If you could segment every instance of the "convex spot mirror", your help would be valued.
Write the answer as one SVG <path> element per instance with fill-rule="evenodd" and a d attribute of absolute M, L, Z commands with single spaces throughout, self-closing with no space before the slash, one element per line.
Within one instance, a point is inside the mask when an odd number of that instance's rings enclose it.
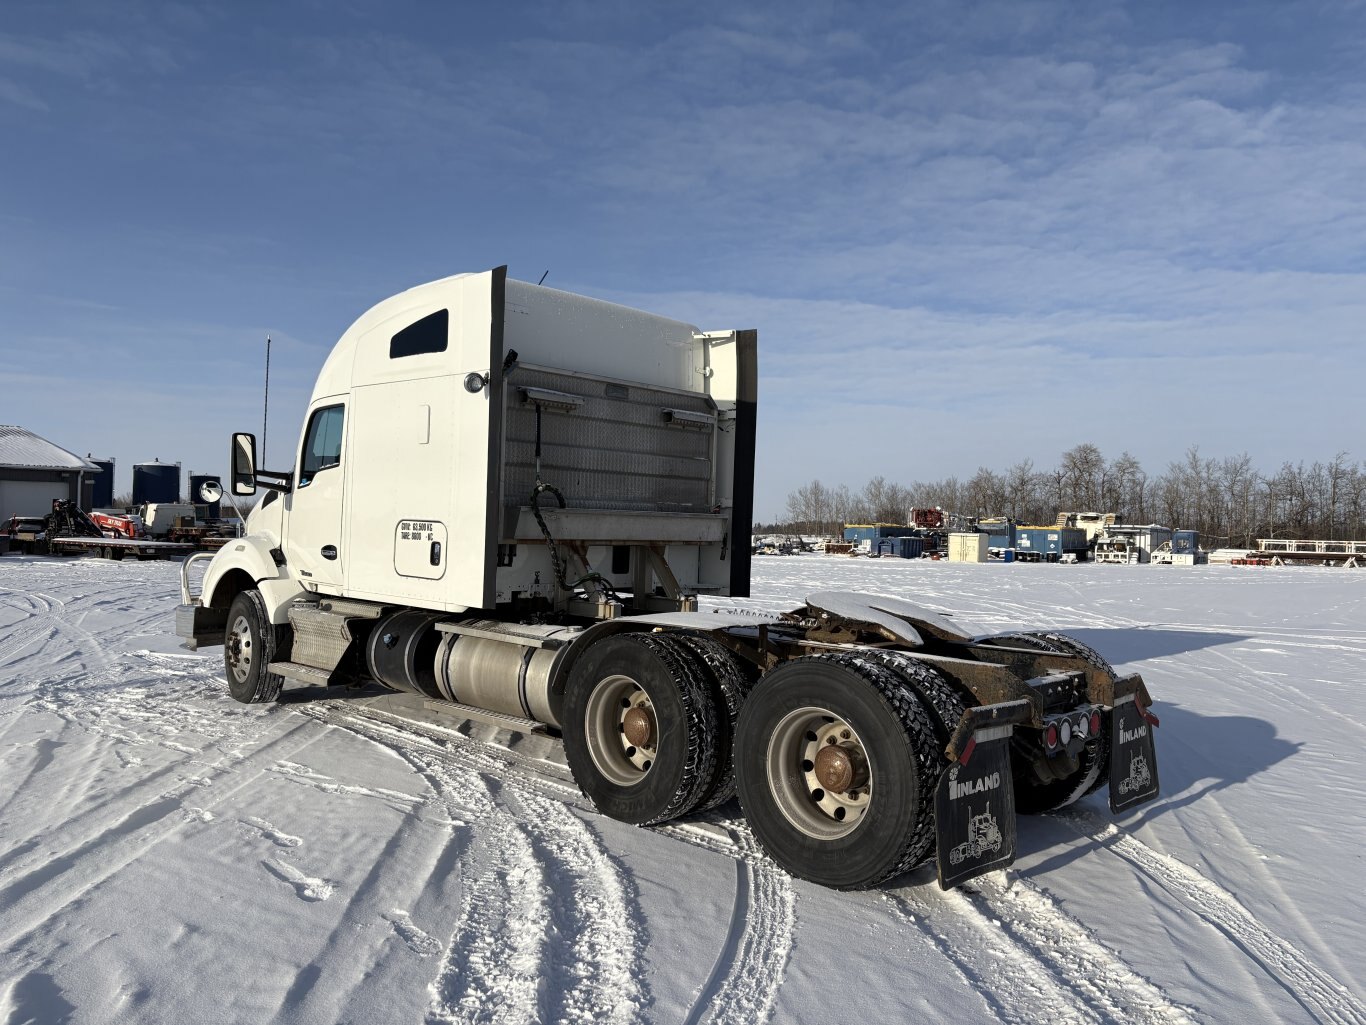
<path fill-rule="evenodd" d="M 210 480 L 202 483 L 199 489 L 199 497 L 202 502 L 208 504 L 219 502 L 223 495 L 223 491 L 219 482 L 214 480 Z"/>

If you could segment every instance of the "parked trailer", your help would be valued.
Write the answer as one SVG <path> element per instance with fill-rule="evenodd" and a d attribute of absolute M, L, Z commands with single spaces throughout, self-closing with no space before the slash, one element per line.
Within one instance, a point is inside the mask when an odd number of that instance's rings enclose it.
<path fill-rule="evenodd" d="M 660 823 L 726 802 L 734 794 L 766 853 L 791 873 L 837 889 L 873 886 L 936 855 L 940 884 L 950 886 L 1014 859 L 1016 814 L 1058 810 L 1110 781 L 1130 780 L 1134 754 L 1153 768 L 1147 785 L 1109 792 L 1116 811 L 1158 794 L 1149 693 L 1138 674 L 1120 675 L 1083 643 L 1053 632 L 972 636 L 943 615 L 899 599 L 824 591 L 779 615 L 738 608 L 698 613 L 698 594 L 748 597 L 757 381 L 756 331 L 700 331 L 687 324 L 506 278 L 505 268 L 444 279 L 401 293 L 366 312 L 338 341 L 314 385 L 291 472 L 258 470 L 254 435 L 233 435 L 229 489 L 239 496 L 267 490 L 247 519 L 247 535 L 213 555 L 194 555 L 184 564 L 177 631 L 190 647 L 222 644 L 229 692 L 243 702 L 275 701 L 287 680 L 334 686 L 370 681 L 511 729 L 557 733 L 575 779 L 601 813 L 635 824 Z M 190 586 L 191 564 L 209 560 L 197 593 Z M 987 806 L 1001 842 L 983 824 Z"/>
<path fill-rule="evenodd" d="M 94 520 L 74 503 L 66 500 L 54 500 L 52 512 L 44 519 L 45 537 L 30 550 L 40 554 L 70 555 L 75 554 L 90 554 L 117 561 L 129 556 L 144 560 L 187 554 L 193 551 L 193 545 L 115 535 L 112 529 L 107 535 Z"/>

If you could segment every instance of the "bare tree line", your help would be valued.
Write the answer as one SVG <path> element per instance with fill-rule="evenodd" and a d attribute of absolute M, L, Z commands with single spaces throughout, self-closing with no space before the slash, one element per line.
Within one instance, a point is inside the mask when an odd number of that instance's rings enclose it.
<path fill-rule="evenodd" d="M 1084 442 L 1064 453 L 1056 467 L 1040 471 L 1028 458 L 1000 472 L 982 466 L 971 478 L 897 484 L 877 475 L 858 491 L 813 480 L 788 495 L 784 522 L 763 528 L 806 533 L 838 533 L 845 523 L 906 523 L 912 508 L 938 507 L 963 517 L 1007 516 L 1022 524 L 1052 524 L 1059 511 L 1115 512 L 1119 522 L 1148 523 L 1198 530 L 1206 546 L 1253 544 L 1257 538 L 1339 539 L 1366 540 L 1366 464 L 1349 462 L 1345 452 L 1339 452 L 1329 462 L 1285 463 L 1272 474 L 1257 470 L 1247 453 L 1216 459 L 1202 456 L 1195 445 L 1157 476 L 1150 476 L 1128 451 L 1108 461 L 1096 445 Z"/>

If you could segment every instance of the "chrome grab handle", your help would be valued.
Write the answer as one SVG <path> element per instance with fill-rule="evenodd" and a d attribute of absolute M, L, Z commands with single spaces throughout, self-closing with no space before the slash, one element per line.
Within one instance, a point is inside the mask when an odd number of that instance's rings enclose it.
<path fill-rule="evenodd" d="M 189 569 L 192 563 L 200 559 L 212 559 L 214 553 L 208 552 L 199 552 L 191 555 L 181 563 L 181 590 L 182 604 L 189 605 L 199 605 L 201 595 L 192 595 L 189 580 Z"/>

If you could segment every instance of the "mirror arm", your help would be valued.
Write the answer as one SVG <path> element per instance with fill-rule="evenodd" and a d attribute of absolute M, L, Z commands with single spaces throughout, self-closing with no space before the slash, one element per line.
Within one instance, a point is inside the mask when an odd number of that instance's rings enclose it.
<path fill-rule="evenodd" d="M 257 470 L 254 475 L 255 481 L 259 486 L 269 490 L 286 493 L 293 489 L 293 476 L 292 472 Z"/>

